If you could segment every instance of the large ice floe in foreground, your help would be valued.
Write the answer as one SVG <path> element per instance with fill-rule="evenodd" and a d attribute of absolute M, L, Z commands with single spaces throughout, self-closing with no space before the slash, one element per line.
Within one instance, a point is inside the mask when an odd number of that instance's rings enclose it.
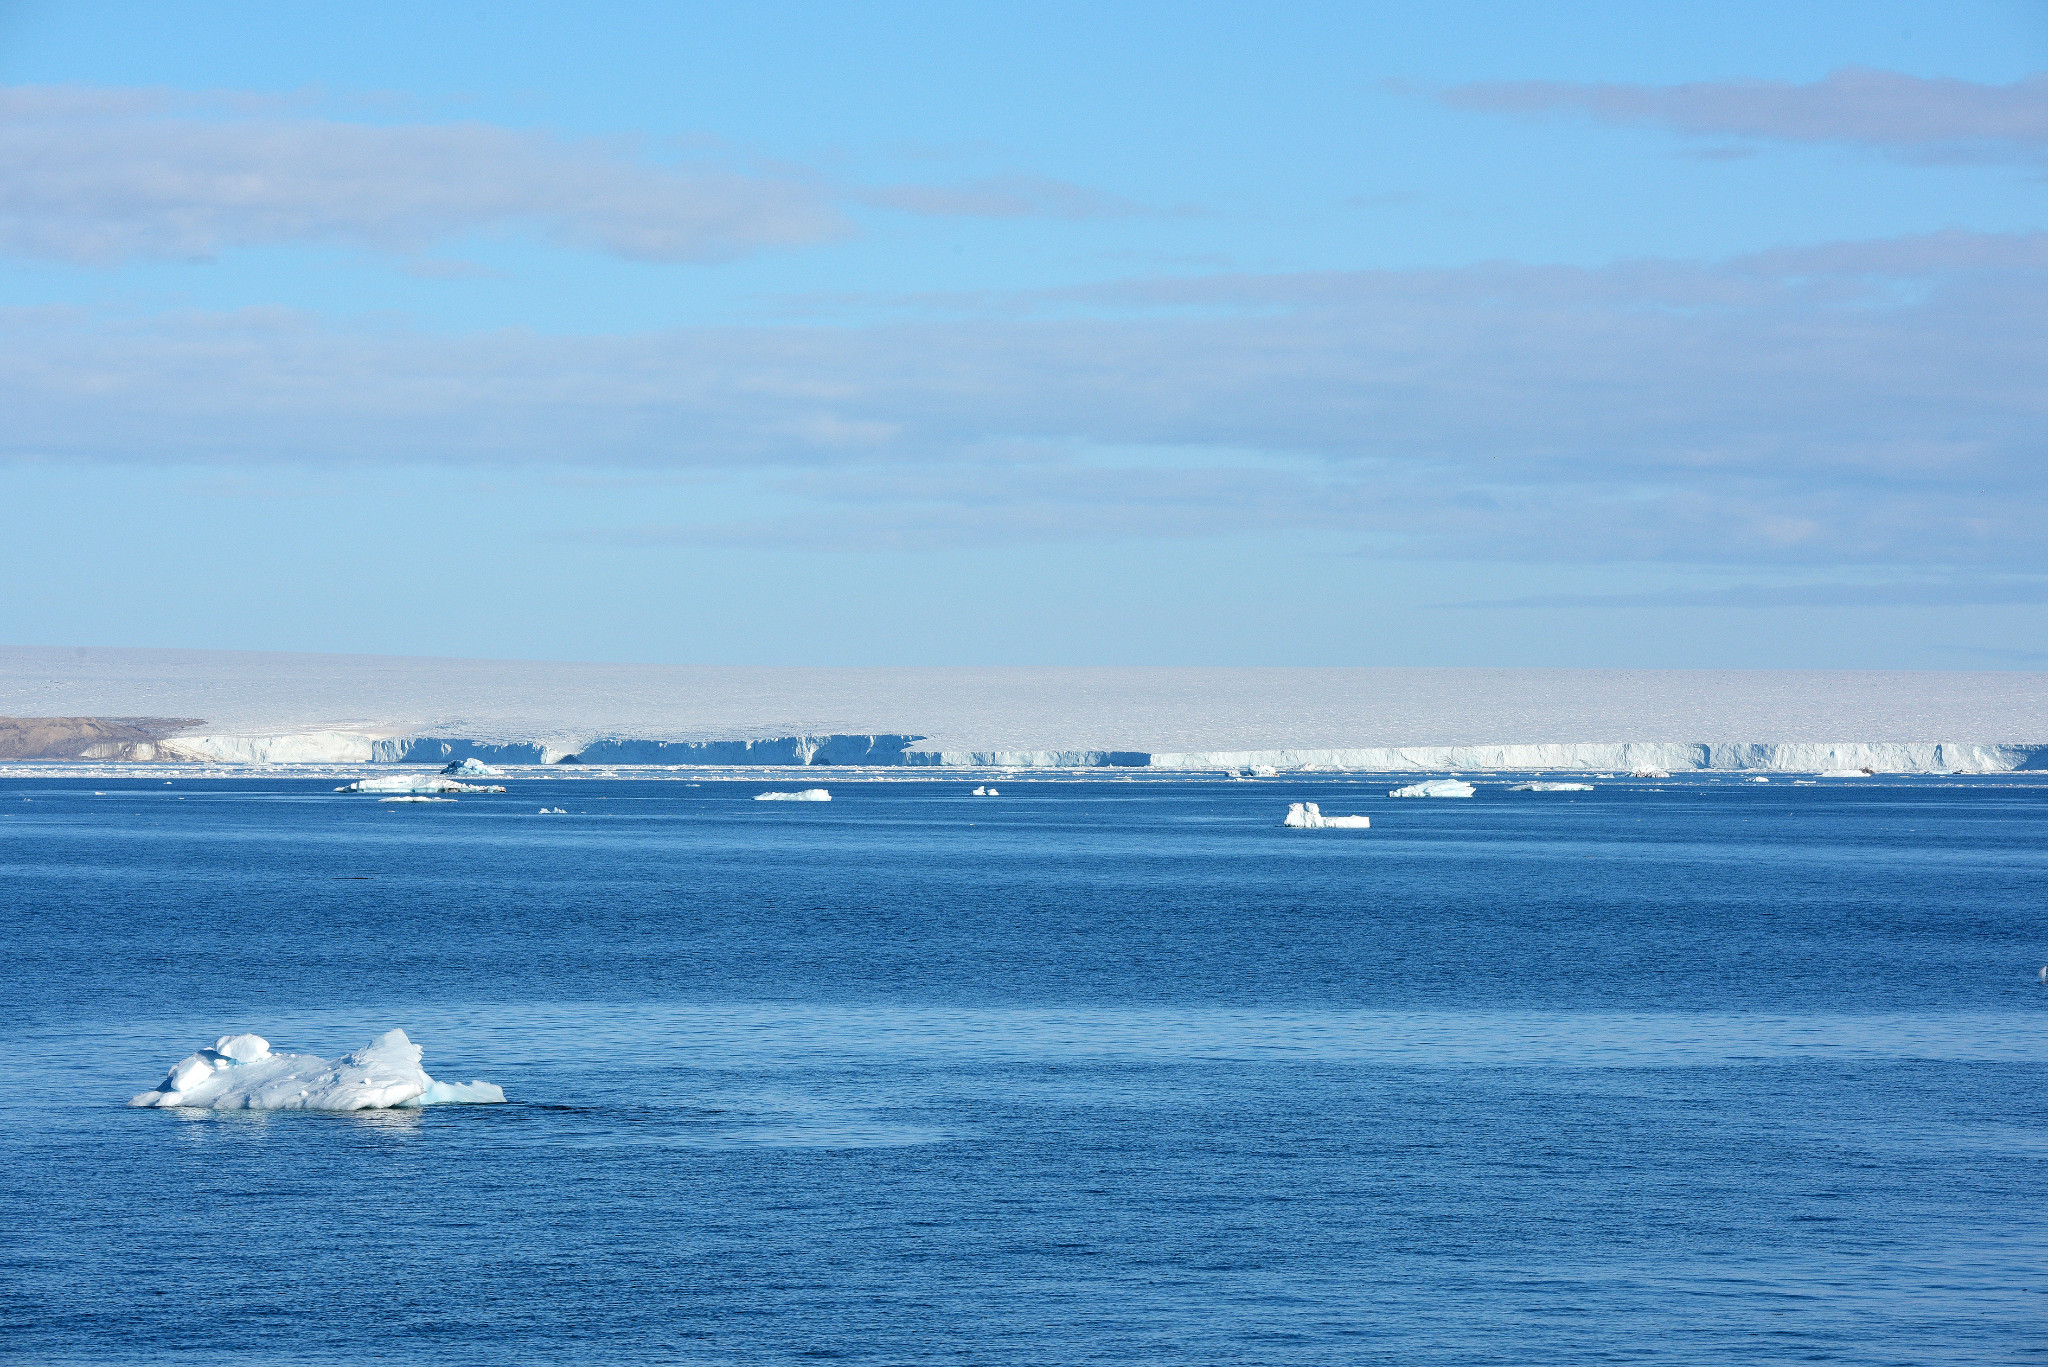
<path fill-rule="evenodd" d="M 501 793 L 507 791 L 503 786 L 466 784 L 454 779 L 440 776 L 392 775 L 365 778 L 336 788 L 335 792 L 350 793 Z"/>
<path fill-rule="evenodd" d="M 1475 792 L 1474 785 L 1455 779 L 1441 779 L 1428 781 L 1392 790 L 1387 795 L 1394 798 L 1471 798 Z"/>
<path fill-rule="evenodd" d="M 187 1107 L 226 1110 L 301 1110 L 341 1112 L 446 1103 L 501 1103 L 506 1099 L 500 1087 L 486 1082 L 448 1083 L 434 1081 L 421 1067 L 422 1049 L 396 1028 L 381 1035 L 362 1048 L 333 1061 L 306 1054 L 272 1052 L 265 1038 L 252 1034 L 226 1036 L 174 1065 L 161 1085 L 130 1100 L 132 1107 Z"/>
<path fill-rule="evenodd" d="M 791 792 L 774 791 L 757 794 L 754 800 L 768 800 L 822 802 L 831 801 L 831 795 L 827 789 L 815 788 Z"/>
<path fill-rule="evenodd" d="M 1339 816 L 1325 816 L 1320 812 L 1318 804 L 1313 802 L 1291 803 L 1282 824 L 1287 827 L 1306 829 L 1365 829 L 1370 827 L 1370 817 L 1361 815 Z"/>

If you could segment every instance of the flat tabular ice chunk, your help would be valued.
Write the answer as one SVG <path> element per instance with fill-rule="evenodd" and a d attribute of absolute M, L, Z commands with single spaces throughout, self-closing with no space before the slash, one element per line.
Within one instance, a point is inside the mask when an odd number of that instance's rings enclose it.
<path fill-rule="evenodd" d="M 1648 768 L 1631 770 L 1630 777 L 1635 778 L 1666 779 L 1672 777 L 1670 772 L 1662 769 Z"/>
<path fill-rule="evenodd" d="M 135 1107 L 187 1107 L 221 1109 L 351 1111 L 450 1102 L 503 1103 L 503 1090 L 490 1083 L 438 1084 L 421 1069 L 421 1049 L 395 1028 L 364 1047 L 333 1062 L 310 1055 L 271 1052 L 266 1040 L 254 1035 L 225 1036 L 212 1047 L 178 1062 L 158 1089 L 137 1095 L 128 1104 Z"/>
<path fill-rule="evenodd" d="M 1453 779 L 1442 779 L 1429 781 L 1392 790 L 1387 795 L 1396 798 L 1471 798 L 1475 791 L 1472 784 Z"/>
<path fill-rule="evenodd" d="M 1362 815 L 1340 816 L 1325 816 L 1320 812 L 1318 804 L 1312 802 L 1302 803 L 1291 803 L 1282 824 L 1287 827 L 1307 829 L 1365 829 L 1370 827 L 1370 818 Z"/>
<path fill-rule="evenodd" d="M 365 778 L 336 788 L 335 792 L 350 793 L 501 793 L 506 791 L 505 787 L 493 785 L 468 785 L 453 779 L 438 776 L 394 775 Z"/>
<path fill-rule="evenodd" d="M 1509 792 L 1590 792 L 1595 790 L 1593 785 L 1576 783 L 1534 781 L 1510 786 Z"/>
<path fill-rule="evenodd" d="M 1751 783 L 1769 783 L 1769 778 L 1762 776 L 1756 776 L 1745 779 L 1745 781 Z"/>
<path fill-rule="evenodd" d="M 828 790 L 819 788 L 790 792 L 767 792 L 756 795 L 755 800 L 773 800 L 823 802 L 832 800 Z"/>
<path fill-rule="evenodd" d="M 1860 778 L 1873 776 L 1874 771 L 1868 768 L 1858 769 L 1834 769 L 1821 771 L 1817 777 L 1834 779 L 1851 778 Z"/>
<path fill-rule="evenodd" d="M 380 798 L 379 803 L 453 803 L 457 799 L 446 797 L 408 795 Z"/>

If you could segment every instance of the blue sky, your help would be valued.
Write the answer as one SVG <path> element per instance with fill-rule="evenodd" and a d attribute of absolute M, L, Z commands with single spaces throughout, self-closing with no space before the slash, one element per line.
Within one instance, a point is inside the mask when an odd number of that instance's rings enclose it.
<path fill-rule="evenodd" d="M 16 643 L 187 646 L 722 663 L 1393 664 L 2039 668 L 2048 658 L 2048 372 L 2048 7 L 2031 5 L 813 6 L 312 6 L 0 4 L 0 357 L 1 639 Z"/>

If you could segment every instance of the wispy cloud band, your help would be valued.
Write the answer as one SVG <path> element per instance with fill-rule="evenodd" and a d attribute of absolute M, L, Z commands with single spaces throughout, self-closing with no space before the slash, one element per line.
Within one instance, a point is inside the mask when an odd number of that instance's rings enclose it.
<path fill-rule="evenodd" d="M 855 231 L 846 207 L 858 204 L 929 216 L 1083 218 L 1143 212 L 1128 201 L 1056 180 L 1013 174 L 948 185 L 838 185 L 805 168 L 752 165 L 700 155 L 684 160 L 650 160 L 637 141 L 576 139 L 476 122 L 396 125 L 316 117 L 296 102 L 252 95 L 0 86 L 0 252 L 98 266 L 135 258 L 201 260 L 233 248 L 307 244 L 411 255 L 469 233 L 528 233 L 560 246 L 647 261 L 697 262 L 829 241 Z"/>
<path fill-rule="evenodd" d="M 338 462 L 451 460 L 744 470 L 797 512 L 770 519 L 634 533 L 640 540 L 820 537 L 900 544 L 1296 529 L 1351 533 L 1374 550 L 1531 558 L 2041 567 L 2048 370 L 2038 320 L 2048 314 L 2048 236 L 1945 234 L 1703 262 L 1636 261 L 1601 269 L 1514 266 L 1162 280 L 962 301 L 883 324 L 811 324 L 563 338 L 510 330 L 448 336 L 263 310 L 121 318 L 61 308 L 0 312 L 0 456 L 59 459 Z"/>
<path fill-rule="evenodd" d="M 1806 84 L 1756 80 L 1653 85 L 1533 81 L 1468 84 L 1441 92 L 1442 101 L 1455 108 L 1519 114 L 1580 113 L 1607 124 L 1660 126 L 1685 135 L 1858 145 L 1914 161 L 1995 161 L 2036 163 L 2048 160 L 2048 73 L 2035 74 L 2003 86 L 1851 67 Z"/>
<path fill-rule="evenodd" d="M 1836 582 L 1781 584 L 1747 584 L 1700 590 L 1668 590 L 1626 593 L 1549 593 L 1445 604 L 1450 607 L 1476 609 L 1570 608 L 1661 609 L 1676 607 L 1713 607 L 1739 609 L 1824 607 L 1833 608 L 1952 607 L 2048 604 L 2048 579 L 1965 579 L 1873 582 Z"/>

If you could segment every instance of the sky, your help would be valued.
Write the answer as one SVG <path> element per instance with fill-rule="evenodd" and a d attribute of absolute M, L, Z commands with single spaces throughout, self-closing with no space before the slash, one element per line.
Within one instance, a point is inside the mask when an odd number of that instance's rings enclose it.
<path fill-rule="evenodd" d="M 2048 4 L 802 5 L 0 4 L 0 642 L 764 665 L 1353 665 L 2042 669 L 2048 655 Z"/>

